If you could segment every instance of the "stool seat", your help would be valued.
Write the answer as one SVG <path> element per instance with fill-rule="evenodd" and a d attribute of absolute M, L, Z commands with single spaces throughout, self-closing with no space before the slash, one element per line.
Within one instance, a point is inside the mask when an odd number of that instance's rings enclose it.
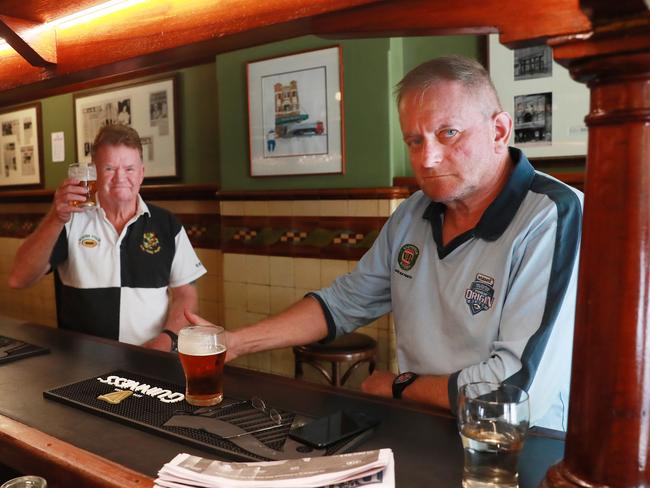
<path fill-rule="evenodd" d="M 339 337 L 328 343 L 316 343 L 293 347 L 295 359 L 295 378 L 302 378 L 303 374 L 302 364 L 306 363 L 316 368 L 333 386 L 343 386 L 355 369 L 365 362 L 369 364 L 369 375 L 374 371 L 377 345 L 376 341 L 367 335 L 359 333 L 350 333 Z M 341 364 L 347 362 L 353 362 L 341 377 Z M 331 374 L 320 362 L 330 362 Z"/>

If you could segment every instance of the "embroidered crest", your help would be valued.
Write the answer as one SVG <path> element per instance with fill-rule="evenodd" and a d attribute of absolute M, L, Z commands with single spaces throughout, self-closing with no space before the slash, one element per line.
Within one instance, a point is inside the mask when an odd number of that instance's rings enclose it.
<path fill-rule="evenodd" d="M 475 279 L 465 293 L 465 300 L 469 307 L 472 314 L 475 315 L 480 312 L 488 310 L 492 306 L 494 299 L 494 279 L 481 273 L 478 273 Z"/>
<path fill-rule="evenodd" d="M 155 233 L 151 232 L 147 232 L 143 234 L 143 240 L 141 246 L 140 244 L 140 249 L 149 254 L 154 254 L 158 253 L 161 249 L 159 240 Z"/>
<path fill-rule="evenodd" d="M 86 234 L 81 236 L 78 241 L 81 246 L 89 248 L 94 248 L 98 246 L 101 241 L 101 239 L 100 238 L 93 235 Z"/>
<path fill-rule="evenodd" d="M 398 263 L 401 269 L 407 271 L 413 268 L 416 262 L 419 255 L 419 249 L 415 245 L 411 244 L 404 244 L 400 249 L 398 257 Z"/>

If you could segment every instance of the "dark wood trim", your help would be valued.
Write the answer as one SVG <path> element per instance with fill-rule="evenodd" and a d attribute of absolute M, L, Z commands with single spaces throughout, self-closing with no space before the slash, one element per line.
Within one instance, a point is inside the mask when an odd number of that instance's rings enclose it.
<path fill-rule="evenodd" d="M 23 473 L 47 473 L 48 486 L 81 486 L 93 488 L 153 487 L 153 479 L 112 461 L 72 445 L 0 414 L 0 457 L 3 463 L 9 465 Z"/>
<path fill-rule="evenodd" d="M 162 184 L 160 185 L 144 185 L 141 189 L 141 194 L 145 200 L 218 200 L 217 196 L 218 186 L 214 184 Z M 53 199 L 54 189 L 40 189 L 38 190 L 24 190 L 0 191 L 0 203 L 50 203 Z"/>
<path fill-rule="evenodd" d="M 395 187 L 386 187 L 384 188 L 359 188 L 337 189 L 306 189 L 267 191 L 222 191 L 218 192 L 218 199 L 222 201 L 281 200 L 326 200 L 349 199 L 387 199 L 406 198 L 410 194 L 407 188 Z"/>

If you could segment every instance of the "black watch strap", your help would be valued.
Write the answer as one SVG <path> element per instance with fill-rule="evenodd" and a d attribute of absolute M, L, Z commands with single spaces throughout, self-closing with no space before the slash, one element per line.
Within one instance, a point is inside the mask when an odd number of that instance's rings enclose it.
<path fill-rule="evenodd" d="M 170 330 L 166 329 L 162 329 L 161 333 L 163 333 L 169 336 L 171 340 L 171 347 L 170 351 L 173 352 L 178 352 L 178 335 Z"/>
<path fill-rule="evenodd" d="M 400 374 L 395 378 L 393 382 L 392 389 L 393 398 L 400 399 L 404 390 L 417 379 L 418 375 L 413 372 L 405 372 Z"/>

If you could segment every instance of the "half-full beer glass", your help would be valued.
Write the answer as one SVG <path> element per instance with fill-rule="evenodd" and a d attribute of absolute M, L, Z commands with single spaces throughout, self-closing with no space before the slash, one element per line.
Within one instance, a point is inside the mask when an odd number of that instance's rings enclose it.
<path fill-rule="evenodd" d="M 179 357 L 183 368 L 186 380 L 186 387 L 185 398 L 188 403 L 198 406 L 208 406 L 215 405 L 221 402 L 223 398 L 223 370 L 227 348 L 225 340 L 225 332 L 223 327 L 208 325 L 191 325 L 180 330 L 178 340 Z"/>
<path fill-rule="evenodd" d="M 96 168 L 94 163 L 73 163 L 68 166 L 68 178 L 77 178 L 80 182 L 79 185 L 86 189 L 87 193 L 86 200 L 82 201 L 72 200 L 69 204 L 83 208 L 95 208 L 96 204 Z"/>
<path fill-rule="evenodd" d="M 483 382 L 465 384 L 460 388 L 458 398 L 458 424 L 464 450 L 464 469 L 462 487 L 467 488 L 518 487 L 517 463 L 529 425 L 529 401 L 527 392 L 513 385 Z"/>

